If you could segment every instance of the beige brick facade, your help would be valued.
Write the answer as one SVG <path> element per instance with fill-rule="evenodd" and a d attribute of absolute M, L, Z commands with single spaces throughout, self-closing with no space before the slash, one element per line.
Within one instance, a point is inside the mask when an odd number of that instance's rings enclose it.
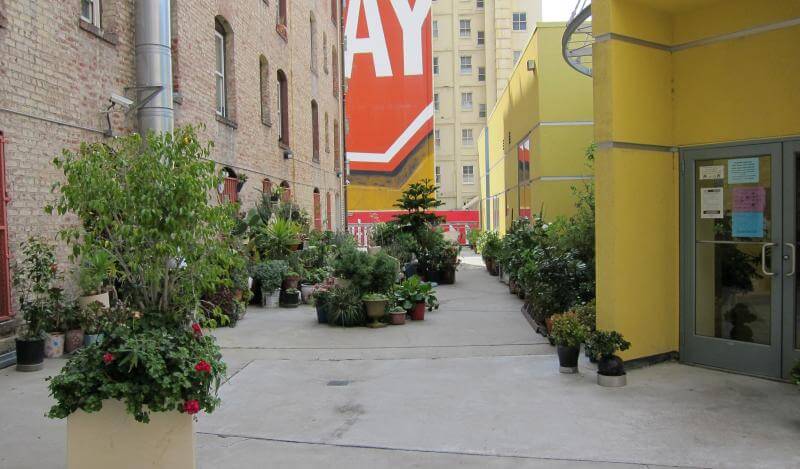
<path fill-rule="evenodd" d="M 245 171 L 249 177 L 240 194 L 245 210 L 252 206 L 266 177 L 276 185 L 286 180 L 291 186 L 294 199 L 312 213 L 314 188 L 322 194 L 322 219 L 326 219 L 328 192 L 332 202 L 344 200 L 340 195 L 343 178 L 338 176 L 334 162 L 335 149 L 334 122 L 342 129 L 340 96 L 334 96 L 333 71 L 342 68 L 332 66 L 333 54 L 341 54 L 338 21 L 332 20 L 331 7 L 339 3 L 328 0 L 288 0 L 288 32 L 285 39 L 277 33 L 278 0 L 171 0 L 176 125 L 202 124 L 201 138 L 215 141 L 213 160 L 238 172 Z M 102 0 L 102 17 L 100 30 L 80 19 L 80 1 L 0 0 L 0 130 L 6 140 L 5 150 L 8 202 L 9 245 L 12 259 L 20 243 L 33 233 L 53 238 L 63 220 L 43 213 L 43 207 L 54 200 L 49 187 L 59 176 L 49 162 L 64 148 L 75 149 L 81 141 L 100 141 L 108 138 L 105 113 L 111 94 L 125 95 L 125 88 L 135 86 L 134 31 L 134 0 Z M 216 110 L 214 30 L 217 16 L 230 27 L 228 119 L 219 119 Z M 288 78 L 292 159 L 284 159 L 276 125 L 277 71 L 281 68 Z M 114 135 L 136 131 L 136 113 L 125 114 L 117 108 L 110 114 Z M 319 111 L 320 163 L 312 162 L 311 99 L 317 100 Z M 260 61 L 268 66 L 265 107 L 269 111 L 262 120 Z M 313 14 L 316 33 L 316 67 L 311 66 L 311 18 Z M 342 207 L 331 207 L 332 219 L 344 213 Z M 342 228 L 342 223 L 335 219 L 334 228 Z"/>

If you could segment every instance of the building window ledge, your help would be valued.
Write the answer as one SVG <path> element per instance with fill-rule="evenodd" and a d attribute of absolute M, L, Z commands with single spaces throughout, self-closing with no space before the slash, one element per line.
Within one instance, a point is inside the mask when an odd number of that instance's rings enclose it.
<path fill-rule="evenodd" d="M 216 118 L 217 122 L 219 122 L 235 130 L 238 126 L 236 122 L 226 117 L 216 114 Z"/>
<path fill-rule="evenodd" d="M 109 31 L 104 30 L 80 18 L 79 21 L 79 28 L 95 36 L 108 43 L 116 46 L 118 43 L 118 39 L 117 34 Z"/>
<path fill-rule="evenodd" d="M 264 126 L 271 127 L 272 127 L 272 123 L 270 119 L 266 118 L 262 118 L 261 121 L 261 122 Z"/>

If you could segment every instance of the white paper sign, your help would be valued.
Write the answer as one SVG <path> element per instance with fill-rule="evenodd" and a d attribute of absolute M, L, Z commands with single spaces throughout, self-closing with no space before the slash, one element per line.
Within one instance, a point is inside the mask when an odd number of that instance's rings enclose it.
<path fill-rule="evenodd" d="M 706 219 L 722 219 L 724 206 L 723 188 L 719 187 L 713 188 L 701 188 L 701 197 L 700 204 L 701 218 Z"/>
<path fill-rule="evenodd" d="M 715 180 L 724 179 L 724 165 L 716 165 L 712 166 L 703 166 L 699 167 L 699 176 L 700 180 Z"/>

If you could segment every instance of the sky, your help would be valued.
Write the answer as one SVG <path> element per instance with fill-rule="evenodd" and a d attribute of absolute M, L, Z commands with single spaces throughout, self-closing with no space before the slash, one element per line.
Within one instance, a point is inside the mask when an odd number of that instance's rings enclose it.
<path fill-rule="evenodd" d="M 542 0 L 542 21 L 567 21 L 578 0 Z"/>

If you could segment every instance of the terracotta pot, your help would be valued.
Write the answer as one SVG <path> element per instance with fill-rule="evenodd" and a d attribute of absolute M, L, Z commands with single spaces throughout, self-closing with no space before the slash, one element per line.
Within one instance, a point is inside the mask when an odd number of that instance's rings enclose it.
<path fill-rule="evenodd" d="M 426 307 L 424 302 L 420 302 L 415 304 L 415 305 L 409 312 L 412 320 L 420 320 L 418 321 L 424 320 L 425 313 Z"/>
<path fill-rule="evenodd" d="M 62 356 L 64 352 L 64 334 L 59 332 L 46 333 L 45 344 L 45 356 L 48 358 L 57 358 Z"/>
<path fill-rule="evenodd" d="M 289 244 L 289 248 L 291 251 L 295 251 L 299 250 L 299 249 L 302 244 L 298 242 L 298 243 L 290 245 Z"/>
<path fill-rule="evenodd" d="M 67 330 L 64 345 L 64 351 L 67 353 L 72 353 L 82 347 L 84 342 L 84 331 L 80 329 Z"/>
<path fill-rule="evenodd" d="M 391 311 L 393 312 L 388 313 L 390 314 L 391 324 L 394 325 L 401 325 L 405 324 L 406 314 L 408 314 L 404 311 L 400 312 Z"/>
<path fill-rule="evenodd" d="M 235 290 L 233 295 L 235 300 L 237 301 L 241 301 L 243 297 L 243 291 L 241 290 Z"/>
<path fill-rule="evenodd" d="M 293 289 L 297 289 L 299 284 L 300 279 L 299 275 L 297 276 L 293 276 L 284 278 L 283 283 L 282 285 L 284 290 Z"/>

